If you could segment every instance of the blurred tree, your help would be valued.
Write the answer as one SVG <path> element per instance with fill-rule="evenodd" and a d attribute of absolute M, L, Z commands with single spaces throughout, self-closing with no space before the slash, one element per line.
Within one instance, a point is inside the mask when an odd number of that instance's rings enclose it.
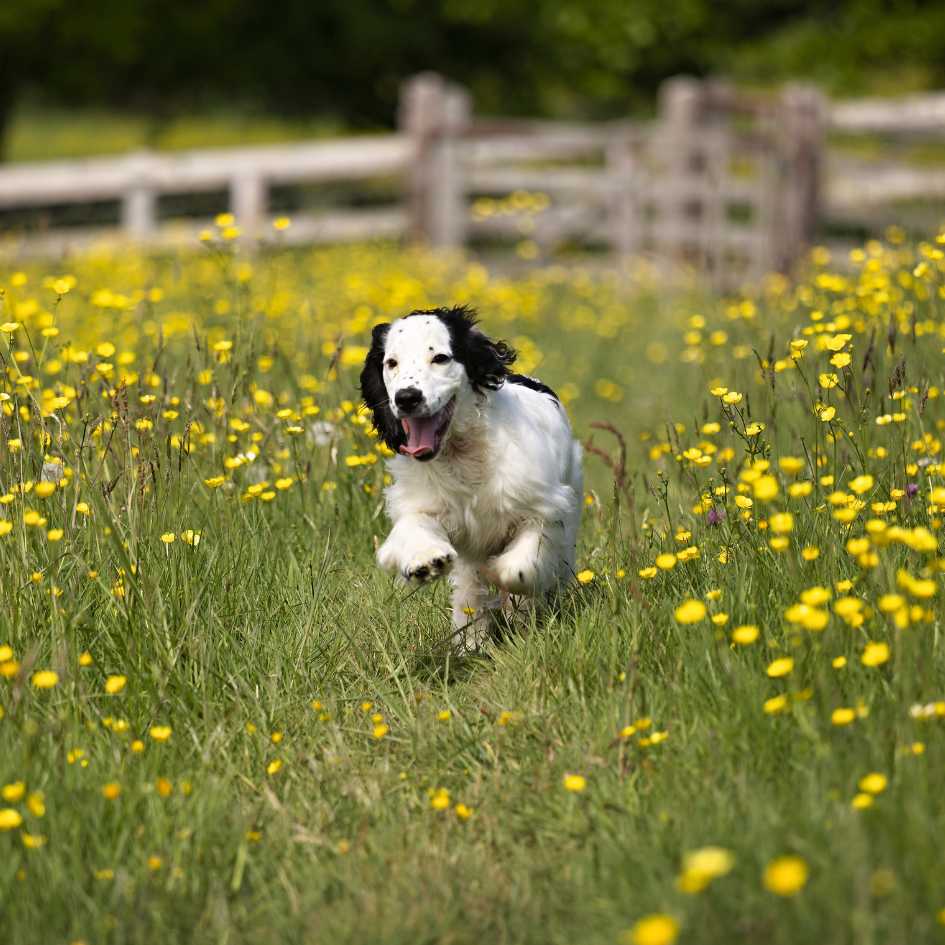
<path fill-rule="evenodd" d="M 0 5 L 0 157 L 7 126 L 19 94 L 26 88 L 38 88 L 51 97 L 72 102 L 101 102 L 114 97 L 116 78 L 134 63 L 141 49 L 138 39 L 146 27 L 141 12 L 124 0 L 14 0 Z"/>
<path fill-rule="evenodd" d="M 144 110 L 156 121 L 176 111 L 223 102 L 284 113 L 329 114 L 357 127 L 392 123 L 400 81 L 417 70 L 434 69 L 470 86 L 480 112 L 611 115 L 647 106 L 659 81 L 672 74 L 716 72 L 766 84 L 794 75 L 821 81 L 832 91 L 855 92 L 889 86 L 945 84 L 945 5 L 938 0 L 732 0 L 724 5 L 707 0 L 314 0 L 133 0 L 9 0 L 0 6 L 0 138 L 16 98 L 26 90 L 54 102 L 105 104 Z"/>

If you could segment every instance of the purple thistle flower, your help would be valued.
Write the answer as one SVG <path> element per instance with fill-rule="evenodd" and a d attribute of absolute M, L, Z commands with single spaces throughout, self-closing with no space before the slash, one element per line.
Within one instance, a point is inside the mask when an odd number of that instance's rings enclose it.
<path fill-rule="evenodd" d="M 911 483 L 907 483 L 905 491 L 908 498 L 913 498 L 918 494 L 919 490 L 919 485 L 916 483 L 909 482 Z"/>
<path fill-rule="evenodd" d="M 725 512 L 723 508 L 713 506 L 708 511 L 706 517 L 708 525 L 713 526 L 719 525 L 725 517 Z"/>

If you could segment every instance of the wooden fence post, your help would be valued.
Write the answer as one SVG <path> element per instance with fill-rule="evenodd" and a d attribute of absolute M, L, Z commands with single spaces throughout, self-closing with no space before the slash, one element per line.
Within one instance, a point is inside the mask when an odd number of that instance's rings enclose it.
<path fill-rule="evenodd" d="M 402 92 L 399 119 L 400 128 L 412 138 L 414 156 L 407 175 L 408 233 L 412 240 L 426 242 L 435 248 L 453 248 L 463 244 L 466 230 L 465 186 L 461 139 L 469 127 L 471 116 L 470 97 L 464 89 L 449 84 L 436 73 L 423 73 L 407 81 Z"/>
<path fill-rule="evenodd" d="M 251 246 L 261 235 L 263 219 L 267 208 L 267 190 L 265 181 L 259 174 L 250 172 L 240 174 L 232 179 L 230 186 L 230 206 L 247 244 Z"/>
<path fill-rule="evenodd" d="M 677 258 L 689 256 L 688 262 L 693 263 L 692 254 L 701 250 L 699 235 L 701 205 L 692 192 L 691 183 L 698 177 L 699 160 L 692 147 L 699 138 L 698 131 L 702 110 L 702 87 L 699 81 L 690 77 L 680 76 L 669 79 L 661 85 L 659 92 L 658 162 L 661 166 L 661 179 L 656 182 L 659 197 L 655 202 L 658 216 L 654 222 L 654 243 L 657 251 Z"/>
<path fill-rule="evenodd" d="M 443 108 L 440 134 L 435 142 L 432 165 L 433 177 L 431 181 L 431 243 L 435 246 L 445 248 L 455 248 L 463 245 L 465 241 L 467 217 L 463 137 L 469 128 L 471 117 L 471 100 L 467 91 L 457 86 L 447 86 L 443 100 Z"/>
<path fill-rule="evenodd" d="M 709 80 L 701 83 L 702 113 L 696 117 L 700 126 L 696 140 L 700 142 L 699 164 L 700 172 L 700 212 L 698 232 L 699 261 L 716 287 L 723 288 L 738 275 L 736 261 L 727 243 L 729 228 L 729 208 L 727 194 L 732 162 L 731 104 L 735 99 L 735 91 L 727 80 Z M 713 109 L 714 103 L 721 103 L 718 112 Z"/>
<path fill-rule="evenodd" d="M 782 91 L 780 104 L 781 118 L 776 132 L 782 175 L 778 213 L 774 214 L 779 221 L 775 265 L 782 270 L 788 270 L 814 238 L 821 205 L 821 195 L 826 107 L 822 94 L 814 87 L 793 83 Z"/>
<path fill-rule="evenodd" d="M 412 157 L 406 172 L 407 235 L 410 242 L 424 242 L 428 237 L 428 218 L 427 203 L 429 199 L 427 183 L 431 144 L 442 93 L 442 78 L 435 73 L 427 72 L 412 77 L 404 83 L 401 89 L 398 113 L 398 126 L 411 140 Z"/>
<path fill-rule="evenodd" d="M 146 241 L 156 230 L 157 205 L 156 194 L 150 179 L 152 156 L 147 150 L 131 154 L 127 159 L 129 178 L 129 183 L 122 196 L 121 207 L 121 224 L 124 231 L 132 241 Z"/>
<path fill-rule="evenodd" d="M 639 200 L 641 185 L 638 175 L 638 168 L 634 153 L 635 137 L 630 129 L 620 128 L 613 135 L 607 145 L 605 154 L 608 182 L 612 189 L 608 194 L 607 212 L 609 219 L 609 237 L 612 249 L 619 260 L 638 254 L 642 244 L 642 217 Z"/>

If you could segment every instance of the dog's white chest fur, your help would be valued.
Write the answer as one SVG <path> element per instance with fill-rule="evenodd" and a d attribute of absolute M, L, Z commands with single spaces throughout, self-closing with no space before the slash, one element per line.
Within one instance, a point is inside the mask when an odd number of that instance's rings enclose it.
<path fill-rule="evenodd" d="M 396 483 L 388 491 L 388 509 L 392 519 L 407 508 L 419 508 L 440 522 L 450 541 L 459 553 L 480 562 L 500 552 L 514 529 L 523 519 L 526 511 L 516 502 L 498 462 L 500 453 L 486 435 L 481 424 L 449 444 L 437 461 L 423 465 L 399 456 L 389 464 Z M 412 499 L 416 496 L 422 497 L 419 503 Z"/>
<path fill-rule="evenodd" d="M 425 465 L 400 456 L 389 463 L 395 482 L 388 490 L 388 509 L 393 521 L 405 513 L 422 512 L 438 520 L 457 551 L 479 563 L 499 553 L 523 526 L 563 522 L 573 517 L 575 504 L 580 502 L 580 449 L 573 440 L 563 410 L 549 395 L 510 383 L 489 396 L 487 406 L 477 406 L 460 434 L 453 437 L 439 458 Z"/>

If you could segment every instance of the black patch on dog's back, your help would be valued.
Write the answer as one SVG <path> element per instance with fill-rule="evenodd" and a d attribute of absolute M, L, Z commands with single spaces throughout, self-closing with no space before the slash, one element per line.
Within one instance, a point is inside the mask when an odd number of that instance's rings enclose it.
<path fill-rule="evenodd" d="M 517 384 L 538 392 L 549 395 L 556 403 L 560 404 L 560 399 L 554 390 L 535 378 L 529 376 L 518 374 L 507 374 L 506 379 L 507 383 Z"/>

